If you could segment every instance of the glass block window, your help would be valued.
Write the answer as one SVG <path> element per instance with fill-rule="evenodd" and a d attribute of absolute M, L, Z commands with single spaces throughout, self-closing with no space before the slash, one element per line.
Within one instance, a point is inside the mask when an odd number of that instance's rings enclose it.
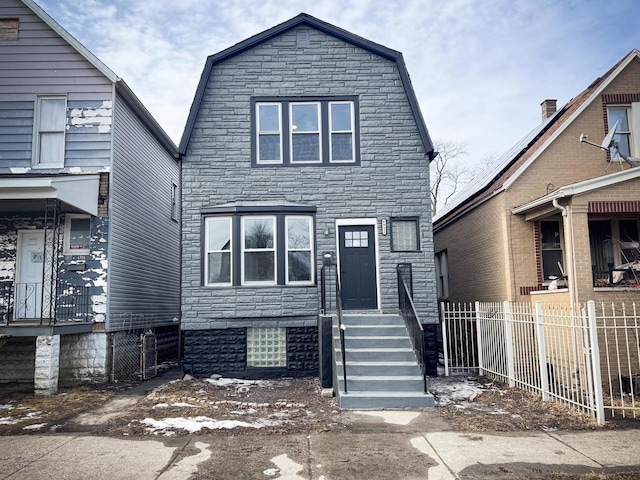
<path fill-rule="evenodd" d="M 251 367 L 286 367 L 286 328 L 264 328 L 247 328 L 247 365 Z"/>
<path fill-rule="evenodd" d="M 397 218 L 391 220 L 392 251 L 405 252 L 412 252 L 419 251 L 419 239 L 418 218 Z"/>

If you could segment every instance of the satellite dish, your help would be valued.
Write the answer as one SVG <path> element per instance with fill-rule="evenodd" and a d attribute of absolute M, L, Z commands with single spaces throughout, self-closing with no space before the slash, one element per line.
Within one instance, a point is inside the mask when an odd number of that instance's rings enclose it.
<path fill-rule="evenodd" d="M 605 150 L 609 150 L 613 145 L 613 139 L 617 129 L 620 120 L 617 120 L 614 125 L 610 130 L 603 140 L 600 146 L 601 149 Z"/>

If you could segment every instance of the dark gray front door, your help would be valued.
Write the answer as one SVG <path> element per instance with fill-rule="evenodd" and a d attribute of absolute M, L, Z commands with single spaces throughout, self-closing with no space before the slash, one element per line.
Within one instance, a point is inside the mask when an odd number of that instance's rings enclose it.
<path fill-rule="evenodd" d="M 377 309 L 377 292 L 375 246 L 374 227 L 367 225 L 362 226 L 339 226 L 339 238 L 340 274 L 342 294 L 341 296 L 343 309 Z"/>

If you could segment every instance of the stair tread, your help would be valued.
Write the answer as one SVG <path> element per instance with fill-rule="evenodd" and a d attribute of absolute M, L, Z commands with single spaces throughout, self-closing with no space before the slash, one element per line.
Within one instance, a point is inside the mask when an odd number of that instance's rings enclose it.
<path fill-rule="evenodd" d="M 418 380 L 422 381 L 423 377 L 420 375 L 386 375 L 382 376 L 372 375 L 347 375 L 347 381 L 354 380 L 373 380 L 377 381 L 382 380 Z M 342 378 L 338 378 L 339 381 L 342 381 Z"/>
<path fill-rule="evenodd" d="M 422 390 L 418 392 L 416 391 L 359 391 L 350 390 L 346 393 L 344 392 L 340 392 L 340 396 L 350 396 L 373 397 L 398 397 L 402 396 L 407 397 L 413 397 L 432 396 L 431 392 L 426 393 Z"/>
<path fill-rule="evenodd" d="M 346 366 L 377 366 L 381 367 L 388 366 L 417 366 L 417 361 L 399 360 L 377 361 L 355 361 L 349 360 Z"/>

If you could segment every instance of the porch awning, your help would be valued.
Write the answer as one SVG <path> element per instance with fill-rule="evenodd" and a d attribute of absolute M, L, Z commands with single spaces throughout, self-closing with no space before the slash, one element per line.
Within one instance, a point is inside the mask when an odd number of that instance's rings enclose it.
<path fill-rule="evenodd" d="M 22 200 L 45 199 L 57 199 L 84 212 L 96 216 L 98 208 L 99 175 L 71 175 L 67 176 L 26 177 L 18 178 L 0 178 L 0 200 Z"/>

